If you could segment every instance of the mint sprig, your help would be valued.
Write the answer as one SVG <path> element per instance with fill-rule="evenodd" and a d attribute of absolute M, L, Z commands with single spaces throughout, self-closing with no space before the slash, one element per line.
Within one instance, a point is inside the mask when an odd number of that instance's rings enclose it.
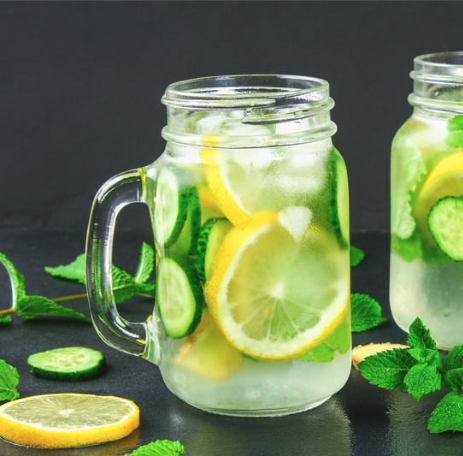
<path fill-rule="evenodd" d="M 365 258 L 365 252 L 361 249 L 352 245 L 350 247 L 350 266 L 353 267 L 357 266 L 361 263 L 362 263 Z"/>
<path fill-rule="evenodd" d="M 158 440 L 142 446 L 130 453 L 124 456 L 179 456 L 185 454 L 185 449 L 183 445 L 178 441 L 162 440 Z"/>
<path fill-rule="evenodd" d="M 373 298 L 366 294 L 356 293 L 351 293 L 351 306 L 352 328 L 352 332 L 362 332 L 376 327 L 388 321 L 385 317 L 382 316 L 382 310 L 380 304 Z"/>
<path fill-rule="evenodd" d="M 0 360 L 0 402 L 9 401 L 19 398 L 19 394 L 16 389 L 19 383 L 19 375 L 16 369 L 12 366 L 7 363 L 3 360 Z"/>
<path fill-rule="evenodd" d="M 409 348 L 397 349 L 380 352 L 364 359 L 358 366 L 359 370 L 364 378 L 372 384 L 388 390 L 399 390 L 410 394 L 417 400 L 427 394 L 440 390 L 443 384 L 452 391 L 445 396 L 437 405 L 428 422 L 428 428 L 431 433 L 438 433 L 448 431 L 463 431 L 463 396 L 457 392 L 463 388 L 463 344 L 451 348 L 444 362 L 429 330 L 418 317 L 410 326 L 407 341 Z"/>
<path fill-rule="evenodd" d="M 154 268 L 155 261 L 153 248 L 149 245 L 143 242 L 136 271 L 134 276 L 112 264 L 112 283 L 116 303 L 120 303 L 138 295 L 150 297 L 154 297 L 155 293 L 155 282 L 149 280 Z M 86 284 L 86 261 L 85 254 L 81 254 L 73 261 L 66 265 L 61 265 L 54 267 L 45 267 L 46 272 L 55 277 L 77 282 L 81 284 Z"/>

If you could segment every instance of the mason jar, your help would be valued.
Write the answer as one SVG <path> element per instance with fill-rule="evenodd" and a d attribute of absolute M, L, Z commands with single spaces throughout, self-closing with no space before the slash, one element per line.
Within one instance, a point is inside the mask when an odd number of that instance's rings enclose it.
<path fill-rule="evenodd" d="M 88 241 L 88 288 L 94 324 L 99 335 L 112 347 L 146 358 L 159 366 L 164 382 L 173 393 L 191 405 L 210 412 L 244 416 L 284 415 L 310 409 L 324 402 L 345 384 L 351 369 L 349 235 L 348 181 L 344 161 L 331 142 L 336 128 L 329 115 L 333 105 L 327 81 L 311 77 L 279 75 L 240 75 L 202 78 L 174 83 L 168 87 L 162 100 L 167 107 L 167 124 L 162 133 L 167 143 L 164 153 L 150 165 L 118 175 L 102 186 L 96 197 L 89 224 Z M 111 254 L 116 216 L 123 206 L 135 202 L 145 203 L 151 215 L 156 255 L 156 293 L 154 310 L 145 323 L 127 322 L 117 311 L 111 286 Z"/>
<path fill-rule="evenodd" d="M 391 156 L 391 249 L 390 272 L 390 303 L 393 316 L 398 325 L 406 332 L 415 318 L 419 317 L 430 330 L 439 347 L 445 349 L 463 343 L 463 307 L 462 303 L 463 289 L 463 52 L 444 52 L 419 56 L 414 59 L 414 69 L 411 74 L 413 81 L 413 92 L 408 99 L 413 108 L 412 116 L 400 127 L 393 141 Z"/>

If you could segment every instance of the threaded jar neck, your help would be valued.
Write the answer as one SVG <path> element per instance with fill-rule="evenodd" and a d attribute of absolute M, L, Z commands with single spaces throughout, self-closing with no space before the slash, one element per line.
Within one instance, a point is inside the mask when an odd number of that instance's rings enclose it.
<path fill-rule="evenodd" d="M 409 74 L 414 81 L 413 88 L 413 92 L 408 99 L 410 104 L 415 107 L 426 110 L 438 111 L 444 113 L 463 113 L 463 52 L 442 52 L 423 55 L 419 56 L 414 59 L 414 70 Z"/>
<path fill-rule="evenodd" d="M 330 119 L 330 111 L 335 104 L 329 94 L 329 84 L 324 80 L 312 77 L 285 75 L 238 75 L 207 77 L 177 82 L 168 86 L 162 100 L 167 107 L 167 125 L 162 132 L 165 140 L 188 144 L 202 144 L 204 136 L 225 137 L 230 147 L 258 147 L 262 145 L 293 144 L 310 141 L 320 137 L 329 137 L 335 133 L 336 127 Z"/>

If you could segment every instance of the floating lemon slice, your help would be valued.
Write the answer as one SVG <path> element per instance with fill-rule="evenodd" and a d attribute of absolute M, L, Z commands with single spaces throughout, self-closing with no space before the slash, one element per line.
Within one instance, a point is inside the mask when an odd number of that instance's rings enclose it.
<path fill-rule="evenodd" d="M 206 283 L 204 293 L 211 313 L 219 328 L 230 343 L 242 352 L 256 358 L 270 360 L 287 360 L 295 358 L 320 344 L 341 324 L 349 311 L 348 258 L 337 250 L 335 240 L 308 227 L 299 243 L 301 229 L 293 229 L 293 234 L 283 226 L 278 215 L 270 212 L 261 212 L 254 215 L 245 229 L 234 228 L 226 235 Z M 310 222 L 305 216 L 294 217 L 305 222 Z M 283 221 L 287 224 L 288 212 Z"/>
<path fill-rule="evenodd" d="M 327 152 L 323 151 L 318 154 L 302 151 L 290 154 L 282 150 L 269 148 L 259 148 L 250 152 L 244 150 L 234 151 L 223 149 L 206 148 L 201 151 L 201 159 L 204 165 L 207 184 L 220 210 L 235 226 L 244 227 L 255 213 L 263 211 L 277 212 L 288 206 L 308 206 L 313 194 L 321 189 L 325 181 Z"/>
<path fill-rule="evenodd" d="M 413 213 L 420 229 L 430 237 L 427 226 L 427 220 L 428 214 L 432 206 L 440 199 L 447 196 L 463 196 L 463 149 L 459 151 L 442 159 L 429 174 L 422 186 L 413 209 Z"/>
<path fill-rule="evenodd" d="M 139 408 L 131 401 L 119 397 L 68 393 L 33 396 L 10 402 L 0 407 L 0 437 L 15 444 L 34 447 L 52 449 L 77 447 L 93 445 L 120 439 L 128 435 L 139 426 Z"/>

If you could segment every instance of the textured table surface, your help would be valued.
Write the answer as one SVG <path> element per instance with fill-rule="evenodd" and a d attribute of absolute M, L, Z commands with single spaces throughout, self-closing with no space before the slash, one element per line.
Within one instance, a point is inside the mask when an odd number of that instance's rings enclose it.
<path fill-rule="evenodd" d="M 68 320 L 46 319 L 27 321 L 15 317 L 12 324 L 0 330 L 0 358 L 15 366 L 20 374 L 19 391 L 22 397 L 51 392 L 76 392 L 116 395 L 134 400 L 141 409 L 141 426 L 134 434 L 118 442 L 84 449 L 47 451 L 22 448 L 0 441 L 0 456 L 52 455 L 56 456 L 79 455 L 104 456 L 125 454 L 138 446 L 159 439 L 181 440 L 188 456 L 206 456 L 367 455 L 463 455 L 463 435 L 449 433 L 432 436 L 426 429 L 427 418 L 443 392 L 436 393 L 417 402 L 408 395 L 398 392 L 386 392 L 370 385 L 353 369 L 345 387 L 328 401 L 315 410 L 280 418 L 235 418 L 212 415 L 192 408 L 173 396 L 164 385 L 157 367 L 144 360 L 112 350 L 99 340 L 91 325 Z M 0 248 L 25 276 L 27 293 L 54 297 L 84 291 L 78 285 L 50 277 L 42 268 L 69 263 L 84 250 L 85 233 L 65 231 L 1 229 L 0 234 Z M 404 343 L 407 336 L 392 323 L 388 303 L 389 238 L 385 233 L 359 233 L 352 236 L 352 244 L 365 250 L 367 257 L 362 264 L 352 269 L 352 291 L 369 294 L 381 303 L 389 323 L 379 328 L 353 336 L 353 345 L 387 341 Z M 74 344 L 98 348 L 105 354 L 109 367 L 104 376 L 90 381 L 71 383 L 42 380 L 34 377 L 28 372 L 26 361 L 28 354 L 47 349 Z M 134 269 L 143 235 L 127 232 L 117 234 L 114 263 L 129 271 Z M 153 304 L 148 299 L 123 304 L 122 314 L 133 319 L 142 318 L 150 313 Z M 88 314 L 86 299 L 67 303 L 71 307 Z M 8 306 L 9 291 L 1 289 L 0 308 Z"/>

